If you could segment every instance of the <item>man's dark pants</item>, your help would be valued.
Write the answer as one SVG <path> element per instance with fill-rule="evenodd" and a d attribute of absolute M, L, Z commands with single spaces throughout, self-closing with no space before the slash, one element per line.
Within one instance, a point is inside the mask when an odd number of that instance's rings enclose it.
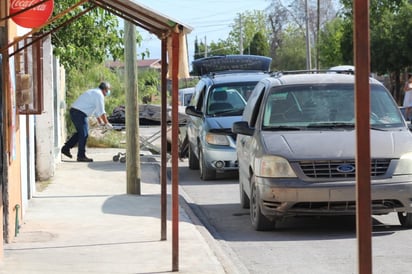
<path fill-rule="evenodd" d="M 87 115 L 81 111 L 71 107 L 70 112 L 70 116 L 73 123 L 75 127 L 77 132 L 73 134 L 69 140 L 65 143 L 64 147 L 71 149 L 72 148 L 77 144 L 78 144 L 78 149 L 77 158 L 82 158 L 86 157 L 86 146 L 88 135 L 88 122 Z"/>

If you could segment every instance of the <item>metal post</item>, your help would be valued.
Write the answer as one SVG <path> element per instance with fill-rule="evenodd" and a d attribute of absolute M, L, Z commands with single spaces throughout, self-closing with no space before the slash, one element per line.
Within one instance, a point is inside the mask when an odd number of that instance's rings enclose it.
<path fill-rule="evenodd" d="M 369 0 L 354 0 L 354 55 L 356 72 L 355 77 L 356 134 L 356 143 L 357 147 L 356 156 L 356 204 L 358 261 L 358 273 L 363 274 L 372 274 L 372 250 L 371 246 L 372 239 L 371 184 L 370 130 L 370 88 L 369 81 L 370 57 L 369 26 Z"/>
<path fill-rule="evenodd" d="M 178 180 L 179 182 L 178 173 L 179 154 L 178 145 L 179 124 L 178 119 L 178 82 L 179 60 L 179 34 L 173 31 L 172 38 L 172 110 L 172 213 L 172 244 L 173 254 L 172 258 L 173 262 L 173 271 L 179 271 L 179 205 Z"/>
<path fill-rule="evenodd" d="M 161 40 L 162 55 L 161 60 L 162 64 L 161 69 L 161 172 L 161 236 L 161 240 L 167 240 L 167 145 L 168 147 L 167 140 L 167 80 L 167 39 L 165 38 Z"/>

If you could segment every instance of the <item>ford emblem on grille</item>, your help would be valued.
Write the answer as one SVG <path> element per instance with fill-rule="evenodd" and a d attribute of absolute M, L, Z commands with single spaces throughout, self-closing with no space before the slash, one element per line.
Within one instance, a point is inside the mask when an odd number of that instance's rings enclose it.
<path fill-rule="evenodd" d="M 351 164 L 342 164 L 337 167 L 337 171 L 343 173 L 349 173 L 354 171 L 355 169 L 355 167 Z"/>

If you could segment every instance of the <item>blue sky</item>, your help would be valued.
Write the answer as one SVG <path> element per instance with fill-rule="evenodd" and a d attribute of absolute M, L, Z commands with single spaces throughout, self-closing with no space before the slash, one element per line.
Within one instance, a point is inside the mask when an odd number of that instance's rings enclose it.
<path fill-rule="evenodd" d="M 226 39 L 231 29 L 230 25 L 233 24 L 234 20 L 238 13 L 255 10 L 264 10 L 270 4 L 270 0 L 177 0 L 135 0 L 135 2 L 143 5 L 166 16 L 185 24 L 193 28 L 192 32 L 188 36 L 189 60 L 192 60 L 194 53 L 193 45 L 196 38 L 204 41 L 205 37 L 208 44 L 212 41 L 217 41 L 220 39 Z M 143 38 L 143 42 L 138 52 L 141 52 L 147 48 L 151 53 L 150 58 L 160 58 L 161 54 L 160 49 L 160 41 L 156 36 L 138 28 Z"/>

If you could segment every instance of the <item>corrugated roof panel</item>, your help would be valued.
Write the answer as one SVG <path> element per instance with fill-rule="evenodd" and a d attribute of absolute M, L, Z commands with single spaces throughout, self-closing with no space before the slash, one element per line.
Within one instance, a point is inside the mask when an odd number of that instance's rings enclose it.
<path fill-rule="evenodd" d="M 192 28 L 176 20 L 164 15 L 145 6 L 134 1 L 128 0 L 89 0 L 89 2 L 93 3 L 107 10 L 109 10 L 118 16 L 130 21 L 134 23 L 140 27 L 146 30 L 159 36 L 162 36 L 168 33 L 174 27 L 178 25 L 180 30 L 185 34 L 192 32 Z"/>

